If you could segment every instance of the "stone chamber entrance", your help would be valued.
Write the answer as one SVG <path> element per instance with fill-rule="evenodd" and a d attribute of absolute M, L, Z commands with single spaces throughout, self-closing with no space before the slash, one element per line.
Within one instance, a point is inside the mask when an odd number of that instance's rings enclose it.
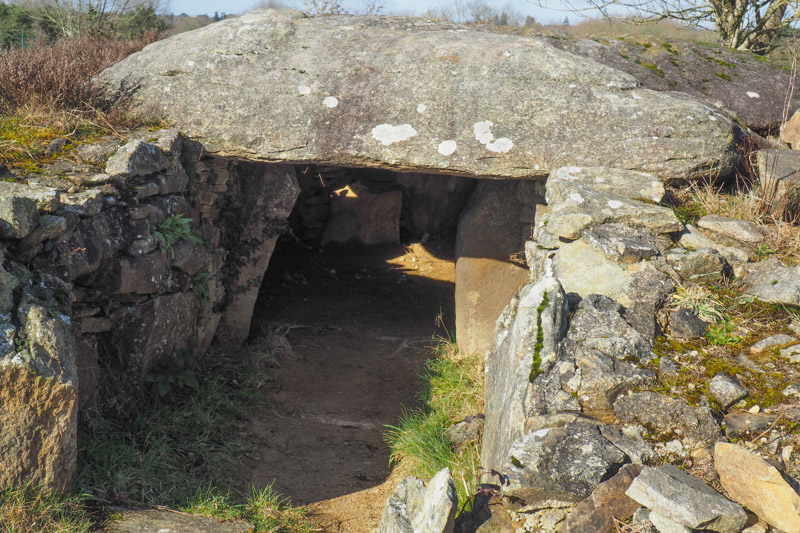
<path fill-rule="evenodd" d="M 302 192 L 274 251 L 256 303 L 251 330 L 251 342 L 264 335 L 284 335 L 290 347 L 280 359 L 268 406 L 252 415 L 251 422 L 255 434 L 254 451 L 238 476 L 243 487 L 273 484 L 275 489 L 299 504 L 310 504 L 325 531 L 370 531 L 379 524 L 382 507 L 398 480 L 390 479 L 390 453 L 383 439 L 386 426 L 396 424 L 404 409 L 416 407 L 425 363 L 437 338 L 455 333 L 455 276 L 454 249 L 457 220 L 476 184 L 471 179 L 313 166 L 297 168 Z"/>

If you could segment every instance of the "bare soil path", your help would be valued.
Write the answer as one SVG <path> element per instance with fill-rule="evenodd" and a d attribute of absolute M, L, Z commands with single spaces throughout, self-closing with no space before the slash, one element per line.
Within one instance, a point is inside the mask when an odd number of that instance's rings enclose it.
<path fill-rule="evenodd" d="M 367 247 L 356 249 L 330 249 L 322 253 L 287 244 L 277 247 L 263 285 L 254 320 L 257 327 L 268 323 L 289 328 L 288 339 L 295 356 L 282 358 L 276 375 L 277 389 L 270 401 L 270 407 L 254 413 L 251 423 L 257 437 L 256 452 L 239 475 L 242 483 L 262 487 L 274 481 L 274 488 L 299 504 L 310 504 L 324 532 L 368 532 L 378 525 L 383 504 L 401 479 L 391 475 L 388 450 L 382 438 L 386 424 L 396 424 L 404 406 L 413 406 L 420 387 L 420 375 L 434 336 L 447 334 L 435 321 L 440 313 L 450 330 L 454 321 L 454 271 L 451 241 L 435 241 L 424 245 Z"/>

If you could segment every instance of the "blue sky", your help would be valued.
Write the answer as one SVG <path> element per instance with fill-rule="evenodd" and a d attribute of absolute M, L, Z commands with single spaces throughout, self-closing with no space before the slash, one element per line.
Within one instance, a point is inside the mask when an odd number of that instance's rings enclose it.
<path fill-rule="evenodd" d="M 499 9 L 508 4 L 523 15 L 531 15 L 538 21 L 543 23 L 560 22 L 566 16 L 573 20 L 579 19 L 575 14 L 563 11 L 563 5 L 560 0 L 542 0 L 542 4 L 556 9 L 540 8 L 536 0 L 484 0 L 488 4 Z M 216 12 L 241 13 L 250 10 L 257 0 L 170 0 L 170 11 L 175 14 L 186 13 L 190 15 L 205 14 L 212 15 Z M 421 13 L 439 6 L 453 5 L 453 0 L 384 0 L 383 4 L 386 12 Z M 364 4 L 364 0 L 344 0 L 344 4 L 349 8 L 355 10 Z M 298 6 L 302 6 L 302 0 L 288 0 Z"/>

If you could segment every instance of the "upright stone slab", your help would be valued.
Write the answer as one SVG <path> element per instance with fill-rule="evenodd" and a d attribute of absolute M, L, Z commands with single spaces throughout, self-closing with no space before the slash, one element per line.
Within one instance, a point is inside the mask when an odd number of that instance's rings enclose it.
<path fill-rule="evenodd" d="M 537 182 L 481 181 L 472 196 L 459 221 L 456 245 L 456 291 L 455 295 L 456 313 L 456 333 L 460 349 L 466 352 L 479 353 L 489 348 L 493 342 L 496 321 L 502 311 L 520 287 L 529 281 L 529 273 L 527 268 L 511 260 L 512 255 L 522 252 L 533 223 L 533 210 L 536 203 L 545 203 Z"/>
<path fill-rule="evenodd" d="M 539 374 L 545 374 L 555 365 L 558 342 L 564 337 L 568 312 L 565 293 L 557 279 L 545 276 L 539 283 L 526 285 L 519 294 L 508 306 L 498 321 L 498 333 L 493 350 L 487 356 L 487 371 L 486 415 L 482 454 L 482 465 L 486 468 L 500 470 L 507 460 L 509 450 L 514 442 L 523 437 L 526 431 L 526 423 L 536 391 L 534 381 Z"/>
<path fill-rule="evenodd" d="M 46 274 L 24 284 L 21 288 L 20 305 L 11 311 L 21 326 L 17 331 L 9 322 L 4 324 L 0 314 L 0 326 L 4 339 L 0 337 L 0 458 L 0 488 L 28 484 L 50 490 L 65 490 L 70 488 L 75 473 L 77 454 L 77 411 L 78 385 L 73 336 L 69 320 L 71 295 L 66 285 Z"/>
<path fill-rule="evenodd" d="M 228 184 L 229 189 L 238 188 L 239 205 L 229 207 L 222 213 L 223 243 L 230 253 L 226 260 L 224 285 L 226 292 L 225 309 L 216 334 L 217 339 L 229 342 L 242 343 L 249 333 L 251 318 L 261 283 L 276 243 L 300 191 L 293 166 L 283 165 L 267 165 L 241 162 L 236 165 L 237 179 Z"/>
<path fill-rule="evenodd" d="M 636 77 L 557 49 L 540 38 L 499 34 L 472 27 L 401 17 L 331 16 L 308 17 L 297 11 L 259 10 L 161 41 L 107 69 L 100 78 L 109 91 L 130 94 L 134 110 L 159 111 L 190 137 L 198 139 L 212 152 L 259 160 L 377 167 L 405 171 L 437 171 L 479 177 L 544 177 L 550 170 L 570 163 L 649 171 L 668 179 L 686 179 L 717 171 L 730 172 L 735 162 L 734 133 L 741 131 L 728 118 L 691 98 L 641 89 Z"/>

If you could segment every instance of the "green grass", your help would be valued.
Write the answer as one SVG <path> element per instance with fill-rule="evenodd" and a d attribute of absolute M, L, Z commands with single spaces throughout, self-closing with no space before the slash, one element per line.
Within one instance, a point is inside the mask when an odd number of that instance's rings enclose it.
<path fill-rule="evenodd" d="M 77 485 L 99 503 L 157 505 L 222 519 L 245 519 L 256 525 L 256 532 L 290 531 L 299 533 L 316 531 L 306 508 L 295 508 L 284 498 L 273 491 L 272 487 L 252 488 L 250 494 L 238 494 L 232 487 L 231 473 L 250 449 L 248 415 L 254 406 L 264 402 L 263 388 L 271 381 L 270 368 L 273 358 L 271 350 L 248 350 L 245 361 L 231 361 L 229 355 L 190 365 L 195 371 L 196 380 L 180 380 L 187 365 L 158 367 L 146 382 L 152 386 L 148 396 L 130 416 L 117 415 L 118 406 L 109 409 L 113 417 L 97 409 L 82 418 Z M 259 346 L 268 349 L 270 344 L 260 339 Z M 163 383 L 171 384 L 165 394 Z M 177 379 L 168 379 L 173 373 Z"/>
<path fill-rule="evenodd" d="M 444 430 L 470 416 L 483 412 L 483 387 L 480 355 L 461 354 L 455 344 L 445 339 L 438 339 L 435 348 L 435 357 L 428 361 L 423 377 L 425 386 L 420 398 L 421 406 L 414 410 L 406 410 L 396 426 L 389 426 L 385 438 L 390 448 L 392 461 L 403 471 L 427 481 L 442 468 L 449 467 L 454 477 L 460 505 L 469 501 L 479 481 L 480 439 L 459 444 L 454 443 L 447 436 Z"/>
<path fill-rule="evenodd" d="M 229 354 L 194 363 L 196 381 L 178 379 L 186 370 L 186 365 L 162 365 L 157 368 L 134 401 L 101 399 L 82 413 L 79 423 L 79 453 L 76 486 L 73 495 L 47 496 L 29 488 L 0 493 L 0 531 L 21 533 L 34 531 L 76 533 L 102 530 L 102 508 L 107 505 L 130 507 L 164 507 L 223 520 L 244 519 L 254 524 L 258 533 L 309 533 L 318 530 L 309 517 L 309 509 L 294 506 L 270 487 L 252 487 L 248 493 L 239 493 L 232 487 L 242 458 L 251 448 L 248 417 L 253 408 L 264 401 L 264 389 L 270 385 L 274 350 L 280 340 L 259 339 L 257 349 L 248 350 L 244 359 L 235 359 Z M 107 375 L 109 393 L 123 389 Z M 171 385 L 166 391 L 157 385 L 165 382 Z M 174 373 L 176 379 L 164 379 Z"/>
<path fill-rule="evenodd" d="M 87 533 L 93 530 L 95 520 L 88 512 L 86 504 L 86 495 L 63 495 L 43 493 L 31 487 L 11 488 L 0 491 L 0 531 L 7 533 L 28 533 L 32 532 L 43 533 Z"/>

